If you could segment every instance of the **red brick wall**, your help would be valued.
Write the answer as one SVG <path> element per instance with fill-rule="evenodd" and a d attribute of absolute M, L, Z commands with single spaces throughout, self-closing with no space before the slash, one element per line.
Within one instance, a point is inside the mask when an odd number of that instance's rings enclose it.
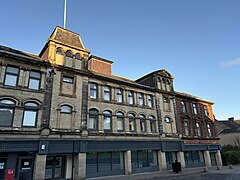
<path fill-rule="evenodd" d="M 96 59 L 93 59 L 93 58 L 89 60 L 88 63 L 88 69 L 95 72 L 103 74 L 110 75 L 112 74 L 112 67 L 111 63 L 110 63 Z"/>

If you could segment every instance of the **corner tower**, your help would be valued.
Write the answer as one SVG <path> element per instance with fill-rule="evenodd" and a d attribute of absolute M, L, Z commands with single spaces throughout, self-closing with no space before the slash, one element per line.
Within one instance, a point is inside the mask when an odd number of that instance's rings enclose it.
<path fill-rule="evenodd" d="M 40 58 L 51 63 L 54 66 L 62 65 L 67 66 L 72 68 L 83 69 L 84 69 L 86 63 L 90 52 L 89 50 L 86 50 L 82 42 L 80 35 L 76 33 L 63 28 L 57 26 L 54 30 L 50 37 L 49 37 L 47 42 L 41 51 L 39 55 Z"/>

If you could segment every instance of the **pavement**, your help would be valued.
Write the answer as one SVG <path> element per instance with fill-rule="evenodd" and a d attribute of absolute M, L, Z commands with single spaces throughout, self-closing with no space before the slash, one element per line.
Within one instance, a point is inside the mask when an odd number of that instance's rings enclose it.
<path fill-rule="evenodd" d="M 109 176 L 101 177 L 89 178 L 89 180 L 240 180 L 240 165 L 236 165 L 231 167 L 233 168 L 231 170 L 228 166 L 224 166 L 220 169 L 222 170 L 217 170 L 217 167 L 214 167 L 208 168 L 207 172 L 204 172 L 205 167 L 197 168 L 189 168 L 185 169 L 181 172 L 177 173 L 174 173 L 171 171 L 160 172 L 160 171 L 153 172 L 141 173 L 129 175 L 125 175 Z"/>

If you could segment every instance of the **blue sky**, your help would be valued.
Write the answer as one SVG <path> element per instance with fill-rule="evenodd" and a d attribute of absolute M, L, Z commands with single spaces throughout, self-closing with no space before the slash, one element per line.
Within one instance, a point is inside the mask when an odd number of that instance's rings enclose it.
<path fill-rule="evenodd" d="M 240 40 L 240 0 L 123 0 L 119 1 L 115 0 L 67 0 L 67 29 L 74 31 L 80 34 L 85 46 L 93 54 L 114 61 L 113 68 L 113 73 L 134 80 L 150 72 L 160 69 L 166 69 L 175 77 L 174 84 L 177 91 L 189 93 L 215 102 L 213 108 L 216 119 L 225 119 L 232 116 L 240 120 Z M 57 26 L 63 26 L 63 0 L 43 0 L 39 1 L 27 0 L 0 0 L 0 15 L 1 19 L 0 28 L 0 44 L 27 52 L 38 54 L 53 30 Z"/>

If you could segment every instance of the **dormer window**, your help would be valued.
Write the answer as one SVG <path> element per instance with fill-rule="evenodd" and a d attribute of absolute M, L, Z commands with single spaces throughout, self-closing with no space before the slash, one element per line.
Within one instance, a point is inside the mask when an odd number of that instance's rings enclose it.
<path fill-rule="evenodd" d="M 66 56 L 72 58 L 73 56 L 72 57 L 72 53 L 69 49 L 66 53 Z"/>
<path fill-rule="evenodd" d="M 63 54 L 63 52 L 62 48 L 58 47 L 56 51 L 58 54 Z"/>

